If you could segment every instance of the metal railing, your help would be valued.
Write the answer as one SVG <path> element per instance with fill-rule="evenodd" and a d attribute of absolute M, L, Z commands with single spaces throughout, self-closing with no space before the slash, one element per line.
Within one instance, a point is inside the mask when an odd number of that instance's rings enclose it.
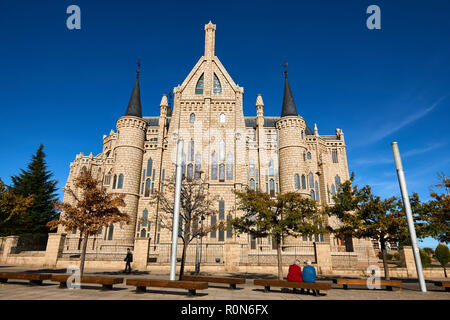
<path fill-rule="evenodd" d="M 241 244 L 240 257 L 240 264 L 263 265 L 275 265 L 278 263 L 277 250 L 269 245 L 259 245 L 253 249 L 247 244 Z M 308 259 L 315 263 L 315 251 L 313 245 L 282 245 L 281 250 L 281 254 L 282 264 L 289 265 L 293 263 L 297 259 L 302 262 Z"/>
<path fill-rule="evenodd" d="M 48 238 L 48 233 L 37 233 L 33 234 L 23 234 L 19 235 L 19 236 L 16 247 L 14 249 L 14 253 L 18 253 L 27 251 L 31 251 L 35 252 L 40 251 L 45 251 L 46 249 Z"/>
<path fill-rule="evenodd" d="M 200 263 L 207 264 L 215 264 L 223 262 L 223 248 L 224 244 L 204 243 L 198 246 Z M 148 261 L 158 263 L 170 263 L 171 243 L 162 243 L 158 244 L 151 244 L 149 247 L 149 254 Z M 196 245 L 195 241 L 189 244 L 186 250 L 186 254 L 185 265 L 195 265 L 196 249 Z M 181 261 L 183 249 L 183 244 L 177 244 L 177 260 Z"/>
<path fill-rule="evenodd" d="M 122 239 L 104 240 L 103 238 L 93 237 L 88 239 L 86 251 L 86 260 L 123 260 L 127 253 L 127 249 L 134 250 L 134 242 L 127 239 Z M 82 246 L 82 240 L 78 237 L 69 237 L 65 239 L 63 252 L 62 254 L 62 258 L 78 258 L 81 256 Z"/>

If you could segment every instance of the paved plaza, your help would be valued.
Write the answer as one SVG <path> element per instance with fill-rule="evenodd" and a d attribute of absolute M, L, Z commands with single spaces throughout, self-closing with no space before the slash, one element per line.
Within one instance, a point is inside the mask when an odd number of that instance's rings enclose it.
<path fill-rule="evenodd" d="M 210 284 L 208 290 L 199 290 L 196 297 L 187 297 L 187 290 L 166 288 L 147 288 L 147 293 L 137 294 L 134 287 L 123 284 L 115 285 L 113 290 L 107 291 L 100 290 L 101 285 L 82 285 L 82 289 L 60 289 L 58 283 L 45 280 L 42 286 L 29 285 L 27 281 L 11 280 L 4 284 L 0 284 L 0 300 L 176 300 L 181 299 L 206 300 L 344 300 L 450 300 L 450 294 L 441 288 L 434 285 L 430 280 L 446 280 L 444 279 L 427 279 L 427 293 L 420 292 L 418 282 L 412 279 L 401 279 L 403 283 L 401 290 L 397 289 L 393 291 L 381 290 L 370 290 L 363 288 L 352 288 L 345 290 L 340 286 L 332 284 L 332 288 L 324 295 L 317 297 L 310 295 L 305 295 L 281 292 L 281 288 L 274 288 L 270 293 L 265 293 L 262 287 L 254 286 L 252 279 L 261 278 L 273 278 L 273 275 L 259 274 L 213 274 L 219 276 L 243 277 L 247 279 L 246 284 L 238 286 L 238 290 L 229 290 L 226 285 Z M 119 272 L 87 269 L 85 275 L 119 276 L 126 278 L 142 278 L 169 279 L 167 274 L 153 272 L 135 272 L 129 275 Z M 65 273 L 63 269 L 44 269 L 7 266 L 0 266 L 0 272 L 22 272 Z M 319 281 L 326 281 L 326 278 L 319 278 Z"/>

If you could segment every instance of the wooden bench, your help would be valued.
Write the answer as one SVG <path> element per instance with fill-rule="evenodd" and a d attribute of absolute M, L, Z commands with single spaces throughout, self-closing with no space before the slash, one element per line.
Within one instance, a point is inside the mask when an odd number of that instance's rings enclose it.
<path fill-rule="evenodd" d="M 208 289 L 208 282 L 190 281 L 176 281 L 153 279 L 127 279 L 125 284 L 132 286 L 136 286 L 136 293 L 141 293 L 146 292 L 146 287 L 153 287 L 176 288 L 188 289 L 188 296 L 196 296 L 196 290 Z"/>
<path fill-rule="evenodd" d="M 183 275 L 181 280 L 192 281 L 201 281 L 211 283 L 222 283 L 229 284 L 231 290 L 232 289 L 236 289 L 236 285 L 239 284 L 245 284 L 246 280 L 242 278 L 236 278 L 218 277 L 198 276 Z"/>
<path fill-rule="evenodd" d="M 123 283 L 124 278 L 116 277 L 111 277 L 91 276 L 82 276 L 80 279 L 80 284 L 90 283 L 95 284 L 101 284 L 103 290 L 109 290 L 113 289 L 113 285 L 115 284 L 119 284 Z M 61 283 L 60 284 L 60 288 L 67 288 L 67 282 L 68 278 L 72 275 L 52 275 L 50 280 Z"/>
<path fill-rule="evenodd" d="M 343 285 L 343 289 L 348 289 L 348 285 L 354 285 L 367 286 L 367 279 L 333 279 L 333 283 L 336 284 Z M 398 280 L 381 280 L 380 278 L 379 282 L 380 286 L 385 286 L 387 290 L 392 291 L 394 286 L 395 287 L 400 287 L 400 291 L 401 290 L 402 282 Z"/>
<path fill-rule="evenodd" d="M 2 283 L 6 283 L 8 279 L 10 279 L 29 280 L 29 283 L 35 285 L 42 285 L 42 281 L 45 280 L 50 280 L 51 278 L 51 274 L 26 273 L 25 273 L 3 272 L 1 273 L 0 274 L 0 282 Z"/>
<path fill-rule="evenodd" d="M 450 282 L 442 281 L 434 281 L 434 283 L 435 285 L 440 287 L 444 287 L 446 292 L 450 292 Z"/>
<path fill-rule="evenodd" d="M 318 296 L 321 290 L 331 290 L 331 284 L 322 282 L 307 283 L 303 282 L 293 282 L 282 280 L 274 280 L 254 279 L 254 285 L 259 286 L 264 286 L 264 291 L 269 293 L 271 287 L 293 288 L 298 289 L 296 288 L 305 289 L 311 289 L 314 295 Z"/>

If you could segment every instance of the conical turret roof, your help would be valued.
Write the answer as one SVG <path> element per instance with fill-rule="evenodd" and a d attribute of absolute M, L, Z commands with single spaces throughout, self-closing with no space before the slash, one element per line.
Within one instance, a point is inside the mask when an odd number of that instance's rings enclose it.
<path fill-rule="evenodd" d="M 288 80 L 287 73 L 287 71 L 284 72 L 285 76 L 285 80 L 284 93 L 281 117 L 290 116 L 298 116 L 298 115 L 294 100 L 290 87 Z"/>
<path fill-rule="evenodd" d="M 135 83 L 130 99 L 125 115 L 127 116 L 131 116 L 142 117 L 142 111 L 140 95 L 139 78 L 139 70 L 137 70 L 136 80 Z"/>

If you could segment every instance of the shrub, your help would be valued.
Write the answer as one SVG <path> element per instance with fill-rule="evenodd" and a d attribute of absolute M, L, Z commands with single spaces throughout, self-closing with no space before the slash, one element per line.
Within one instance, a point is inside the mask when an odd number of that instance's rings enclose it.
<path fill-rule="evenodd" d="M 431 259 L 429 255 L 423 249 L 419 249 L 419 252 L 421 260 L 423 267 L 427 267 L 431 265 Z"/>
<path fill-rule="evenodd" d="M 389 261 L 393 259 L 393 255 L 392 254 L 386 253 L 386 259 Z M 383 256 L 381 250 L 378 254 L 378 258 L 381 259 L 383 259 Z"/>
<path fill-rule="evenodd" d="M 435 251 L 431 248 L 427 247 L 422 249 L 431 257 L 433 257 L 435 253 Z"/>
<path fill-rule="evenodd" d="M 446 245 L 442 244 L 440 244 L 436 247 L 435 252 L 436 258 L 444 269 L 445 278 L 446 276 L 447 278 L 446 267 L 450 259 L 450 253 L 449 249 Z"/>

